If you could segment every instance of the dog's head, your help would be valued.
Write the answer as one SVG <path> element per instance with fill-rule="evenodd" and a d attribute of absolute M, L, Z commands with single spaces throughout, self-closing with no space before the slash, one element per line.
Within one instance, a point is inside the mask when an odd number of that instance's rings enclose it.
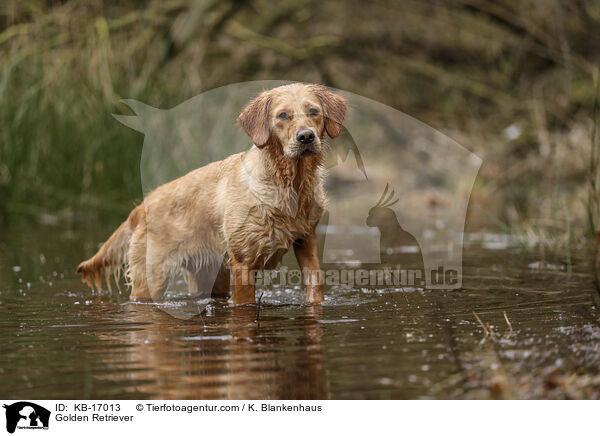
<path fill-rule="evenodd" d="M 248 105 L 240 114 L 238 121 L 257 147 L 262 148 L 271 143 L 275 147 L 280 147 L 284 156 L 291 159 L 320 154 L 323 150 L 323 142 L 326 134 L 333 138 L 339 135 L 347 109 L 347 105 L 344 99 L 340 96 L 319 85 L 307 85 L 296 83 L 264 91 L 252 101 Z"/>

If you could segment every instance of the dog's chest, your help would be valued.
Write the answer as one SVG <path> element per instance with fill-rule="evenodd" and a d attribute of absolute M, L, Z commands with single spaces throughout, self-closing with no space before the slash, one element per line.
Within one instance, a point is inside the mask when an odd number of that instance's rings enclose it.
<path fill-rule="evenodd" d="M 313 199 L 297 198 L 290 201 L 280 203 L 276 206 L 266 205 L 260 206 L 255 214 L 257 226 L 255 234 L 257 239 L 262 241 L 269 242 L 274 249 L 287 248 L 296 240 L 309 232 L 315 223 L 315 213 L 318 207 Z"/>
<path fill-rule="evenodd" d="M 321 203 L 313 195 L 307 196 L 298 195 L 294 198 L 289 198 L 283 201 L 256 204 L 249 210 L 246 218 L 231 236 L 230 245 L 231 254 L 241 261 L 254 263 L 260 266 L 273 266 L 278 263 L 283 255 L 293 244 L 296 240 L 310 233 L 320 218 L 323 210 Z"/>

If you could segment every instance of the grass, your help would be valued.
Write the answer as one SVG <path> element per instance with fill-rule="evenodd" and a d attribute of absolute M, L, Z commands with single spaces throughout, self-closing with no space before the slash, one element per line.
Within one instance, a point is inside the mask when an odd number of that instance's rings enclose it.
<path fill-rule="evenodd" d="M 594 272 L 594 282 L 597 290 L 600 294 L 600 224 L 598 221 L 600 214 L 600 175 L 598 171 L 600 164 L 600 143 L 598 140 L 598 124 L 600 91 L 600 74 L 596 73 L 596 82 L 595 97 L 592 124 L 593 126 L 590 141 L 590 164 L 589 177 L 588 200 L 587 206 L 589 233 L 590 240 L 594 242 L 596 255 L 595 260 L 592 256 L 592 268 Z M 598 297 L 596 294 L 596 301 Z"/>
<path fill-rule="evenodd" d="M 493 7 L 484 2 L 460 1 L 446 4 L 415 2 L 375 2 L 367 7 L 361 2 L 281 1 L 275 8 L 268 0 L 206 1 L 179 0 L 134 2 L 105 0 L 91 3 L 73 1 L 7 0 L 0 11 L 0 216 L 55 214 L 67 217 L 79 212 L 125 214 L 141 195 L 139 170 L 142 136 L 113 120 L 111 113 L 131 113 L 118 99 L 133 98 L 161 108 L 171 107 L 204 91 L 227 83 L 263 79 L 288 79 L 323 83 L 375 99 L 422 120 L 457 140 L 485 160 L 472 196 L 468 230 L 484 228 L 523 235 L 561 247 L 578 242 L 598 227 L 600 198 L 598 135 L 597 131 L 598 93 L 597 67 L 600 61 L 599 6 L 591 2 L 539 8 L 536 2 L 496 2 Z M 503 133 L 508 126 L 517 126 L 520 135 L 510 139 Z M 591 161 L 587 162 L 590 134 L 592 138 Z"/>
<path fill-rule="evenodd" d="M 110 114 L 117 109 L 89 92 L 87 84 L 67 69 L 60 79 L 47 84 L 48 74 L 41 63 L 30 63 L 4 66 L 0 81 L 11 86 L 4 86 L 0 92 L 0 122 L 3 127 L 0 131 L 0 199 L 0 213 L 8 214 L 93 208 L 97 210 L 121 210 L 130 199 L 140 195 L 138 162 L 142 137 L 116 123 Z"/>
<path fill-rule="evenodd" d="M 600 143 L 598 140 L 598 116 L 600 93 L 600 80 L 598 72 L 596 75 L 596 84 L 594 106 L 592 116 L 592 126 L 590 142 L 589 182 L 587 208 L 589 232 L 591 238 L 594 238 L 596 232 L 600 230 L 600 224 L 598 220 L 600 213 L 600 175 L 598 171 L 600 164 Z"/>

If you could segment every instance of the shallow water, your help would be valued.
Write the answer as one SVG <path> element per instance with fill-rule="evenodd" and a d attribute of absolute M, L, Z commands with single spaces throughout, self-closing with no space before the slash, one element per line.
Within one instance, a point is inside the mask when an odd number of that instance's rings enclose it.
<path fill-rule="evenodd" d="M 4 227 L 0 236 L 0 398 L 165 399 L 401 399 L 430 398 L 600 398 L 600 329 L 592 279 L 587 270 L 587 254 L 574 248 L 570 254 L 572 268 L 565 264 L 566 255 L 554 256 L 508 244 L 505 238 L 478 238 L 473 234 L 464 252 L 463 290 L 443 291 L 408 289 L 349 289 L 338 286 L 326 291 L 326 302 L 320 308 L 303 305 L 303 291 L 281 287 L 264 289 L 260 307 L 232 307 L 222 301 L 210 301 L 202 315 L 187 320 L 171 315 L 184 306 L 197 303 L 191 299 L 160 304 L 130 303 L 125 292 L 98 296 L 81 284 L 73 271 L 78 262 L 93 252 L 97 242 L 103 240 L 115 224 L 42 226 L 22 223 Z"/>

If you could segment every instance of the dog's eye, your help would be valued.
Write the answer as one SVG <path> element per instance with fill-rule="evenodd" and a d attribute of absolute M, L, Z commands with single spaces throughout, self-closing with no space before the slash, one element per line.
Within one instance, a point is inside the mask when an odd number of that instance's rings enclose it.
<path fill-rule="evenodd" d="M 288 118 L 289 116 L 286 112 L 282 112 L 280 113 L 279 113 L 277 117 L 278 117 L 278 118 L 283 120 Z"/>
<path fill-rule="evenodd" d="M 314 116 L 314 115 L 318 115 L 319 113 L 318 109 L 312 108 L 310 108 L 308 112 L 308 114 Z"/>

